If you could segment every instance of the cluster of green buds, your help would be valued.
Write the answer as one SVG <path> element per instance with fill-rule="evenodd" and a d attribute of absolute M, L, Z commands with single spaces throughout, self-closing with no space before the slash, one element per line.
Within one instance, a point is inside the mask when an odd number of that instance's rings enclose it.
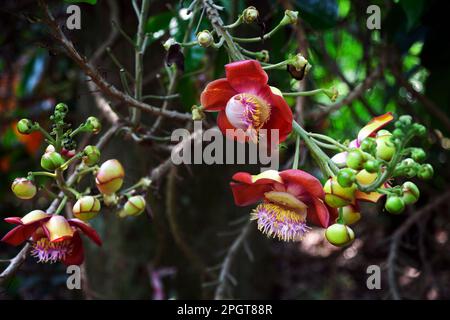
<path fill-rule="evenodd" d="M 38 193 L 37 177 L 42 176 L 54 179 L 55 185 L 67 200 L 72 198 L 75 202 L 72 209 L 73 216 L 85 222 L 98 216 L 101 210 L 102 203 L 107 206 L 116 206 L 119 217 L 136 216 L 144 211 L 146 204 L 144 197 L 136 194 L 138 189 L 147 190 L 150 184 L 150 180 L 144 178 L 139 182 L 126 190 L 119 192 L 122 187 L 125 175 L 125 171 L 121 163 L 115 159 L 108 160 L 99 165 L 101 154 L 99 149 L 93 145 L 88 145 L 81 150 L 77 152 L 77 145 L 74 137 L 81 132 L 96 134 L 101 131 L 101 122 L 93 116 L 89 117 L 79 126 L 75 130 L 71 130 L 71 125 L 65 121 L 68 109 L 64 103 L 57 104 L 53 114 L 50 118 L 53 124 L 52 131 L 48 132 L 37 123 L 27 119 L 20 120 L 17 125 L 18 131 L 22 134 L 30 134 L 35 131 L 41 131 L 45 137 L 48 145 L 39 162 L 44 171 L 29 172 L 27 177 L 16 178 L 13 182 L 11 188 L 14 194 L 19 198 L 25 200 L 32 199 Z M 91 194 L 90 188 L 81 193 L 73 186 L 74 182 L 67 180 L 64 175 L 69 166 L 78 163 L 75 172 L 76 177 L 75 182 L 79 182 L 84 177 L 89 174 L 93 175 L 99 194 Z M 55 214 L 59 213 L 63 206 L 61 206 Z"/>
<path fill-rule="evenodd" d="M 386 114 L 375 119 L 360 131 L 359 135 L 362 139 L 352 141 L 343 153 L 339 154 L 341 161 L 335 162 L 340 168 L 335 175 L 329 178 L 324 185 L 325 201 L 327 205 L 338 210 L 339 216 L 336 224 L 330 226 L 326 232 L 326 237 L 330 243 L 339 246 L 349 244 L 354 238 L 354 234 L 348 226 L 358 221 L 361 216 L 359 209 L 358 201 L 364 201 L 377 202 L 381 197 L 386 196 L 385 207 L 386 211 L 393 214 L 398 214 L 404 211 L 406 205 L 410 205 L 416 202 L 421 194 L 416 184 L 408 180 L 399 185 L 393 185 L 393 178 L 404 178 L 409 179 L 415 177 L 422 179 L 431 179 L 434 170 L 430 164 L 423 163 L 426 157 L 424 149 L 407 146 L 411 139 L 416 136 L 420 137 L 426 135 L 426 129 L 423 125 L 413 122 L 411 116 L 405 115 L 400 117 L 395 123 L 395 129 L 392 133 L 385 129 L 377 130 L 393 119 L 392 114 Z"/>

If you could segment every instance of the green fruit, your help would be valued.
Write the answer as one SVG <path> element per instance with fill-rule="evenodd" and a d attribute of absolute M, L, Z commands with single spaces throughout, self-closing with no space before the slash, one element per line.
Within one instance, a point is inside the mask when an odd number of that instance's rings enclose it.
<path fill-rule="evenodd" d="M 391 160 L 396 150 L 394 144 L 390 141 L 390 137 L 388 137 L 384 136 L 384 137 L 377 138 L 376 155 L 377 158 L 387 161 Z"/>
<path fill-rule="evenodd" d="M 63 164 L 65 163 L 65 161 L 63 157 L 58 153 L 54 151 L 50 151 L 52 152 L 46 152 L 41 158 L 41 167 L 48 171 L 53 171 L 58 168 Z"/>
<path fill-rule="evenodd" d="M 353 230 L 349 227 L 345 225 L 341 224 L 333 224 L 326 229 L 325 235 L 328 241 L 332 244 L 336 246 L 342 246 L 347 245 L 353 241 L 355 236 Z"/>
<path fill-rule="evenodd" d="M 32 133 L 34 130 L 35 132 L 34 126 L 31 120 L 27 119 L 21 119 L 17 124 L 17 129 L 19 133 L 26 135 Z"/>
<path fill-rule="evenodd" d="M 365 160 L 363 155 L 361 151 L 357 150 L 353 150 L 355 151 L 351 151 L 348 153 L 346 163 L 349 168 L 357 170 L 361 169 L 363 167 Z"/>
<path fill-rule="evenodd" d="M 13 182 L 11 188 L 11 189 L 16 196 L 21 199 L 28 200 L 26 199 L 31 199 L 36 195 L 37 191 L 37 189 L 33 182 L 34 181 L 29 180 L 25 178 L 16 178 Z"/>
<path fill-rule="evenodd" d="M 405 204 L 402 198 L 401 198 L 397 196 L 389 196 L 385 204 L 385 209 L 390 213 L 394 214 L 398 214 L 402 212 L 405 208 Z"/>
<path fill-rule="evenodd" d="M 353 170 L 349 168 L 345 168 L 341 170 L 340 170 L 337 175 L 337 180 L 340 186 L 346 188 L 351 187 L 355 181 L 356 176 L 354 170 Z"/>
<path fill-rule="evenodd" d="M 364 164 L 364 168 L 367 172 L 371 173 L 375 173 L 379 171 L 381 165 L 379 161 L 375 160 L 369 160 Z"/>
<path fill-rule="evenodd" d="M 420 179 L 427 180 L 432 178 L 434 174 L 434 170 L 432 166 L 429 164 L 423 164 L 418 171 L 418 173 L 417 175 Z"/>
<path fill-rule="evenodd" d="M 416 184 L 412 183 L 414 182 L 406 181 L 408 182 L 403 183 L 402 187 L 403 193 L 402 199 L 406 206 L 414 203 L 419 199 L 420 195 L 420 191 Z"/>

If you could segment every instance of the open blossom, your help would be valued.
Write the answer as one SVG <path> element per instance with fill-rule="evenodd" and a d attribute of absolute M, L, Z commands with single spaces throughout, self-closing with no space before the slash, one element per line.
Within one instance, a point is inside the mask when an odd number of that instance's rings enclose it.
<path fill-rule="evenodd" d="M 293 117 L 292 112 L 278 89 L 268 85 L 268 76 L 261 66 L 259 62 L 255 60 L 244 60 L 225 65 L 226 78 L 216 80 L 208 84 L 201 95 L 201 102 L 205 111 L 218 111 L 218 125 L 221 131 L 237 140 L 241 139 L 236 133 L 236 129 L 242 129 L 246 134 L 245 139 L 250 140 L 256 143 L 261 135 L 266 132 L 260 132 L 261 129 L 267 129 L 267 141 L 271 142 L 271 130 L 275 129 L 279 130 L 279 142 L 284 141 L 292 130 L 292 123 Z"/>
<path fill-rule="evenodd" d="M 67 219 L 60 215 L 52 215 L 40 210 L 35 210 L 22 217 L 13 217 L 5 218 L 6 222 L 17 225 L 3 237 L 1 241 L 17 246 L 31 238 L 31 242 L 32 246 L 31 255 L 36 257 L 39 262 L 54 262 L 61 261 L 67 265 L 80 265 L 84 260 L 84 252 L 80 232 L 85 233 L 96 245 L 101 245 L 100 238 L 94 229 L 84 222 L 78 219 Z"/>
<path fill-rule="evenodd" d="M 300 241 L 310 228 L 306 223 L 309 222 L 325 228 L 334 222 L 337 217 L 336 209 L 329 208 L 324 202 L 325 193 L 319 180 L 306 172 L 292 169 L 280 172 L 273 170 L 269 170 L 257 175 L 253 175 L 243 172 L 236 173 L 233 177 L 234 182 L 230 182 L 236 206 L 245 206 L 262 201 L 251 213 L 251 218 L 257 221 L 259 230 L 271 237 L 276 237 L 285 241 Z"/>

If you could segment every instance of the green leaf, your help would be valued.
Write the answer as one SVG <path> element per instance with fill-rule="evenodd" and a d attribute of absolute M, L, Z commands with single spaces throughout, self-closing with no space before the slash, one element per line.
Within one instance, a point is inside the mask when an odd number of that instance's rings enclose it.
<path fill-rule="evenodd" d="M 96 5 L 97 1 L 98 0 L 64 0 L 64 2 L 69 3 L 87 3 L 92 5 Z"/>

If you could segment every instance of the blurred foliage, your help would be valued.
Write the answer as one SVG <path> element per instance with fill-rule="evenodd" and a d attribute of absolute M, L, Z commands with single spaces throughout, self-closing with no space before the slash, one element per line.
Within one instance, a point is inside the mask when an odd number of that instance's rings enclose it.
<path fill-rule="evenodd" d="M 388 64 L 397 66 L 413 88 L 431 100 L 450 118 L 450 91 L 450 45 L 446 38 L 447 20 L 443 2 L 418 0 L 376 1 L 324 0 L 260 1 L 223 1 L 216 2 L 224 6 L 223 19 L 230 24 L 242 10 L 251 4 L 257 7 L 268 31 L 276 26 L 287 8 L 299 9 L 302 31 L 289 26 L 266 41 L 249 45 L 249 50 L 269 49 L 271 63 L 284 60 L 292 53 L 305 50 L 313 67 L 304 84 L 306 90 L 335 86 L 344 97 L 380 64 L 383 54 L 387 54 Z M 0 16 L 0 180 L 0 217 L 23 214 L 34 208 L 44 208 L 49 201 L 46 194 L 20 205 L 12 196 L 9 187 L 12 180 L 39 166 L 42 136 L 34 136 L 28 141 L 13 131 L 14 122 L 23 116 L 44 122 L 56 101 L 71 105 L 71 116 L 76 120 L 98 112 L 77 66 L 64 55 L 43 26 L 32 19 L 39 14 L 34 0 L 22 1 L 3 1 Z M 355 230 L 362 238 L 347 250 L 335 250 L 318 240 L 315 233 L 302 244 L 280 243 L 253 232 L 249 241 L 255 260 L 251 263 L 241 251 L 233 269 L 238 281 L 234 291 L 237 298 L 384 299 L 389 297 L 387 277 L 383 270 L 382 290 L 367 291 L 365 267 L 371 264 L 384 265 L 388 254 L 387 238 L 407 217 L 390 217 L 373 207 L 366 207 L 363 221 Z M 215 275 L 202 276 L 174 240 L 167 214 L 164 180 L 151 198 L 153 216 L 119 221 L 107 209 L 95 224 L 106 244 L 102 249 L 88 247 L 87 268 L 93 297 L 102 298 L 152 298 L 153 290 L 149 278 L 158 268 L 175 267 L 176 273 L 162 279 L 167 297 L 194 298 L 210 298 L 213 290 L 202 288 L 202 282 L 213 281 Z M 361 127 L 374 115 L 390 111 L 399 114 L 410 114 L 429 129 L 429 139 L 422 142 L 436 173 L 433 181 L 419 187 L 424 191 L 418 207 L 423 207 L 437 194 L 448 188 L 450 133 L 425 105 L 400 86 L 391 68 L 386 67 L 379 80 L 358 99 L 323 118 L 313 121 L 306 115 L 331 102 L 324 96 L 305 98 L 302 115 L 308 129 L 327 134 L 341 140 L 352 139 Z M 256 172 L 256 166 L 194 166 L 190 169 L 179 168 L 177 186 L 177 214 L 186 241 L 209 267 L 220 263 L 225 249 L 234 237 L 219 237 L 218 232 L 230 230 L 229 221 L 248 215 L 248 208 L 235 208 L 228 185 L 233 172 L 240 171 Z M 407 299 L 430 298 L 436 289 L 440 298 L 450 298 L 448 266 L 450 262 L 448 233 L 450 229 L 448 206 L 425 222 L 422 232 L 415 226 L 408 235 L 399 268 L 405 278 L 411 268 L 421 272 L 417 278 L 404 282 L 401 289 Z M 189 5 L 189 1 L 155 1 L 151 5 L 146 30 L 150 35 L 145 61 L 145 74 L 148 78 L 143 93 L 164 95 L 169 81 L 168 73 L 175 70 L 165 65 L 165 52 L 161 44 L 170 37 L 182 42 L 190 20 L 188 13 L 181 10 Z M 185 49 L 185 73 L 179 75 L 176 91 L 182 97 L 170 104 L 170 108 L 186 111 L 199 102 L 200 92 L 209 81 L 223 76 L 223 65 L 228 62 L 226 51 L 194 47 Z M 65 271 L 61 265 L 37 265 L 29 258 L 24 267 L 0 294 L 7 298 L 81 298 L 85 293 L 65 290 Z M 87 57 L 104 41 L 111 28 L 106 1 L 67 0 L 66 3 L 88 3 L 96 6 L 82 5 L 82 31 L 65 31 Z M 118 157 L 126 166 L 127 180 L 132 181 L 166 158 L 153 149 L 154 143 L 139 145 L 123 151 L 123 142 L 118 138 L 104 151 L 104 156 Z M 136 18 L 130 1 L 119 1 L 123 31 L 132 36 L 136 28 Z M 299 83 L 289 78 L 284 70 L 270 71 L 270 83 L 283 91 L 298 90 Z M 123 39 L 111 49 L 128 70 L 133 70 L 133 51 Z M 381 30 L 368 30 L 366 8 L 372 4 L 380 5 L 382 17 Z M 106 57 L 100 66 L 108 80 L 121 88 L 117 67 Z M 260 35 L 260 27 L 244 25 L 236 29 L 240 38 Z M 210 28 L 209 21 L 194 21 L 188 40 L 194 40 L 197 31 Z M 66 13 L 62 1 L 54 1 L 51 8 L 61 22 Z M 431 274 L 418 252 L 418 239 L 425 242 L 426 258 L 432 266 Z M 0 243 L 0 260 L 12 256 L 18 251 Z M 291 140 L 281 154 L 285 162 L 293 152 Z M 312 163 L 303 160 L 303 169 L 315 172 Z M 0 222 L 0 233 L 4 234 L 11 227 Z M 150 125 L 154 119 L 146 116 L 144 125 Z M 297 99 L 288 97 L 289 104 L 294 107 Z M 303 31 L 306 42 L 300 42 Z M 436 242 L 439 234 L 444 240 Z"/>

